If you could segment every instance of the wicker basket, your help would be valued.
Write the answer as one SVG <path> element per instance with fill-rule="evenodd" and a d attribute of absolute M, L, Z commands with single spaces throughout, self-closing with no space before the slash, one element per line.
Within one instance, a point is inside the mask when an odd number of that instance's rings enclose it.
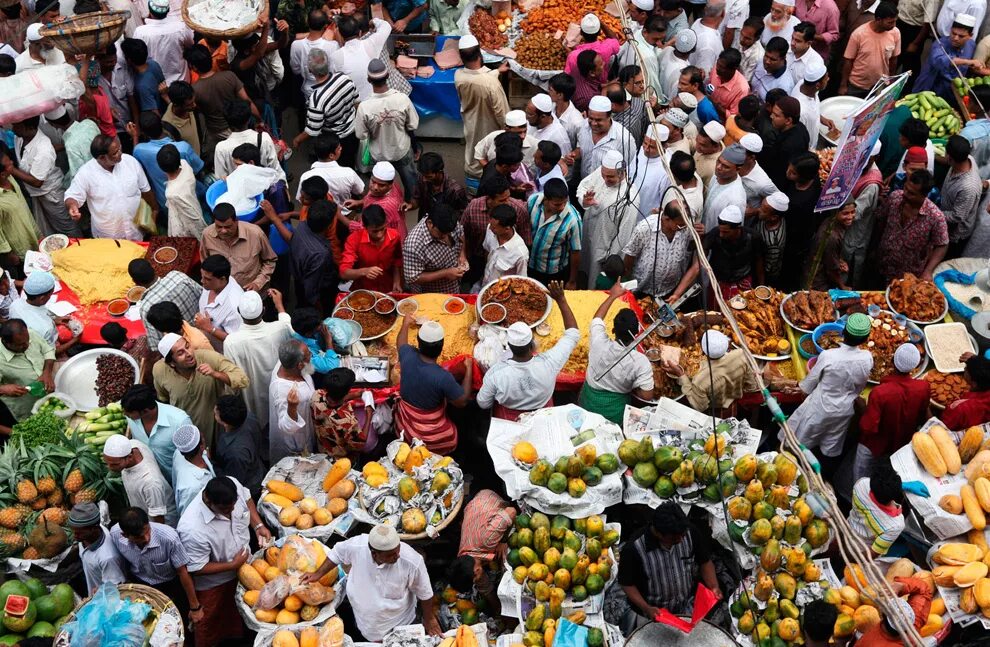
<path fill-rule="evenodd" d="M 461 496 L 451 509 L 450 513 L 438 524 L 434 527 L 438 533 L 450 525 L 458 515 L 463 505 L 466 494 L 463 490 Z M 429 534 L 425 531 L 413 534 L 401 532 L 401 528 L 397 528 L 400 541 L 416 541 L 430 538 Z M 368 511 L 365 500 L 358 489 L 358 501 L 361 507 L 366 511 Z"/>
<path fill-rule="evenodd" d="M 240 27 L 221 30 L 213 29 L 195 22 L 189 15 L 189 8 L 190 4 L 194 5 L 203 0 L 183 0 L 182 9 L 182 17 L 187 26 L 194 31 L 207 36 L 223 40 L 240 38 L 248 35 L 257 30 L 257 21 L 245 25 Z M 269 3 L 265 0 L 261 4 L 258 18 L 262 23 L 267 21 L 269 16 Z"/>
<path fill-rule="evenodd" d="M 126 11 L 97 12 L 84 14 L 68 18 L 62 22 L 41 29 L 41 35 L 49 39 L 52 44 L 67 55 L 86 55 L 102 53 L 123 34 L 125 25 L 131 14 Z"/>
<path fill-rule="evenodd" d="M 149 586 L 138 584 L 119 584 L 117 588 L 121 598 L 131 600 L 140 600 L 149 604 L 160 617 L 168 607 L 175 607 L 174 602 L 163 593 Z M 54 643 L 56 647 L 69 644 L 69 635 L 62 629 L 56 636 Z M 79 603 L 75 609 L 67 616 L 66 623 L 74 621 L 77 613 L 82 608 L 90 601 L 91 597 L 87 597 Z M 184 638 L 184 627 L 180 622 L 180 645 Z"/>

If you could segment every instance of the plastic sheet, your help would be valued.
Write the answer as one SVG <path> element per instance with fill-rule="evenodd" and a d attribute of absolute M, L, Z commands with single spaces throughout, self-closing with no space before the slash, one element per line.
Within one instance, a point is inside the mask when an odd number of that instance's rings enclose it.
<path fill-rule="evenodd" d="M 0 79 L 0 122 L 4 124 L 10 124 L 36 116 L 52 110 L 65 102 L 77 99 L 83 94 L 85 89 L 74 66 L 66 64 L 39 67 Z"/>
<path fill-rule="evenodd" d="M 146 603 L 137 603 L 121 599 L 115 584 L 107 583 L 103 584 L 84 607 L 76 614 L 74 622 L 64 624 L 64 629 L 70 636 L 70 647 L 130 647 L 134 645 L 144 644 L 146 636 L 145 629 L 142 623 L 151 611 L 151 606 Z"/>

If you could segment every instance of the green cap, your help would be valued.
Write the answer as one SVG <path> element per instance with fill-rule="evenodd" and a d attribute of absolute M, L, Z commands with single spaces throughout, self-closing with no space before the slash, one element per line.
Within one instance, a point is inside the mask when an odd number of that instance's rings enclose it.
<path fill-rule="evenodd" d="M 845 331 L 854 336 L 860 337 L 864 337 L 868 336 L 871 330 L 871 319 L 866 314 L 860 313 L 854 313 L 849 316 L 845 325 Z"/>

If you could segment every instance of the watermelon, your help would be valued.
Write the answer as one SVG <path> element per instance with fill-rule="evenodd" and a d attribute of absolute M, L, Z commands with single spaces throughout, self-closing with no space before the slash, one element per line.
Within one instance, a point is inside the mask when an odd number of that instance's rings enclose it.
<path fill-rule="evenodd" d="M 31 599 L 27 596 L 24 596 L 12 594 L 8 596 L 3 609 L 5 614 L 9 616 L 22 617 L 26 612 Z"/>

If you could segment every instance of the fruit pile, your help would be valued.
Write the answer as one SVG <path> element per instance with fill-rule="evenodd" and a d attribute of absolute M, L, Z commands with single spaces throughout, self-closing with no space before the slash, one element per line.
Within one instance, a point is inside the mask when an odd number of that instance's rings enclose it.
<path fill-rule="evenodd" d="M 527 441 L 519 441 L 512 447 L 512 457 L 521 468 L 529 470 L 529 480 L 531 484 L 548 489 L 555 494 L 562 494 L 566 491 L 572 498 L 581 498 L 586 493 L 587 488 L 599 485 L 605 476 L 617 472 L 619 468 L 619 462 L 617 456 L 608 452 L 598 455 L 595 446 L 590 443 L 586 443 L 577 448 L 572 455 L 559 457 L 555 463 L 538 457 L 537 451 L 533 445 Z"/>
<path fill-rule="evenodd" d="M 703 444 L 686 452 L 681 448 L 674 445 L 666 445 L 654 448 L 652 437 L 644 436 L 639 442 L 628 438 L 621 443 L 618 451 L 620 460 L 631 469 L 631 479 L 635 486 L 652 491 L 659 499 L 669 499 L 675 496 L 679 489 L 703 486 L 702 496 L 708 501 L 717 502 L 735 493 L 738 482 L 732 473 L 732 462 L 721 458 L 726 452 L 728 445 L 727 434 L 710 434 Z"/>
<path fill-rule="evenodd" d="M 897 101 L 896 106 L 905 106 L 910 108 L 913 117 L 925 121 L 929 128 L 930 139 L 945 138 L 958 133 L 962 127 L 962 123 L 955 109 L 946 101 L 930 90 L 918 93 L 910 94 Z"/>
<path fill-rule="evenodd" d="M 114 402 L 102 407 L 91 410 L 84 415 L 85 421 L 65 433 L 69 434 L 74 433 L 79 435 L 87 444 L 92 445 L 101 453 L 108 438 L 114 435 L 125 433 L 127 428 L 127 419 L 119 402 Z"/>
<path fill-rule="evenodd" d="M 983 532 L 974 530 L 965 536 L 969 543 L 955 542 L 941 544 L 930 557 L 933 567 L 931 572 L 935 584 L 941 589 L 958 589 L 960 611 L 969 614 L 981 614 L 986 617 L 990 617 L 990 552 Z"/>
<path fill-rule="evenodd" d="M 335 598 L 334 586 L 338 576 L 338 569 L 333 569 L 317 582 L 304 585 L 299 585 L 299 579 L 303 574 L 316 572 L 326 559 L 325 547 L 320 542 L 297 535 L 292 535 L 286 539 L 281 547 L 273 546 L 257 553 L 254 560 L 241 566 L 238 570 L 238 595 L 252 612 L 257 622 L 280 625 L 290 625 L 313 621 L 320 613 L 323 607 L 333 602 Z"/>
<path fill-rule="evenodd" d="M 0 645 L 13 645 L 26 638 L 39 637 L 54 637 L 61 626 L 66 622 L 76 603 L 75 593 L 68 584 L 57 584 L 50 589 L 42 582 L 35 577 L 23 581 L 12 579 L 0 585 L 0 609 L 3 609 Z"/>
<path fill-rule="evenodd" d="M 563 70 L 566 60 L 567 52 L 562 43 L 551 35 L 543 32 L 538 32 L 522 36 L 516 43 L 514 48 L 517 55 L 517 60 L 521 66 L 529 69 L 544 70 Z"/>
<path fill-rule="evenodd" d="M 344 628 L 343 621 L 337 616 L 332 616 L 321 628 L 307 627 L 297 631 L 282 629 L 276 632 L 272 642 L 272 647 L 342 647 L 344 643 Z"/>
<path fill-rule="evenodd" d="M 578 611 L 569 615 L 565 618 L 557 618 L 547 617 L 547 604 L 537 604 L 527 615 L 523 626 L 518 630 L 525 631 L 522 643 L 514 643 L 509 647 L 551 647 L 559 627 L 564 623 L 583 625 L 587 618 L 585 611 Z M 588 626 L 585 647 L 604 647 L 604 634 L 600 628 Z"/>
<path fill-rule="evenodd" d="M 67 411 L 70 407 L 58 397 L 49 397 L 43 401 L 38 409 L 37 413 L 47 412 L 54 413 L 58 411 Z"/>
<path fill-rule="evenodd" d="M 984 77 L 960 78 L 958 77 L 953 80 L 953 84 L 960 95 L 966 95 L 972 88 L 983 85 L 990 85 L 990 76 L 982 76 Z"/>
<path fill-rule="evenodd" d="M 848 630 L 850 624 L 854 625 L 856 631 L 863 632 L 876 624 L 882 619 L 883 613 L 877 606 L 872 588 L 867 585 L 865 576 L 858 564 L 848 564 L 844 571 L 844 585 L 839 589 L 826 592 L 824 600 L 837 606 L 840 615 L 836 625 L 838 636 L 838 629 Z M 918 570 L 915 564 L 909 559 L 901 558 L 888 565 L 884 577 L 892 585 L 898 577 L 914 577 L 927 582 L 934 590 L 935 578 L 931 572 Z M 944 627 L 946 611 L 945 601 L 936 593 L 926 622 L 919 630 L 922 637 L 933 636 Z M 877 562 L 877 566 L 883 569 L 883 562 Z"/>
<path fill-rule="evenodd" d="M 355 481 L 345 478 L 351 470 L 351 463 L 349 459 L 343 458 L 336 461 L 323 479 L 322 488 L 327 502 L 324 506 L 313 496 L 309 496 L 299 487 L 286 481 L 273 479 L 266 482 L 263 487 L 267 492 L 262 494 L 262 501 L 279 509 L 278 519 L 283 529 L 309 530 L 313 528 L 330 524 L 333 520 L 347 511 L 348 501 L 356 491 Z"/>
<path fill-rule="evenodd" d="M 941 497 L 939 504 L 942 509 L 953 515 L 965 514 L 974 529 L 983 531 L 987 524 L 986 516 L 990 511 L 990 440 L 984 438 L 982 427 L 972 427 L 966 430 L 957 446 L 946 428 L 938 423 L 923 431 L 916 432 L 912 438 L 912 450 L 923 468 L 932 476 L 940 479 L 949 475 L 957 475 L 962 470 L 967 482 L 961 484 L 958 495 L 948 494 Z"/>

